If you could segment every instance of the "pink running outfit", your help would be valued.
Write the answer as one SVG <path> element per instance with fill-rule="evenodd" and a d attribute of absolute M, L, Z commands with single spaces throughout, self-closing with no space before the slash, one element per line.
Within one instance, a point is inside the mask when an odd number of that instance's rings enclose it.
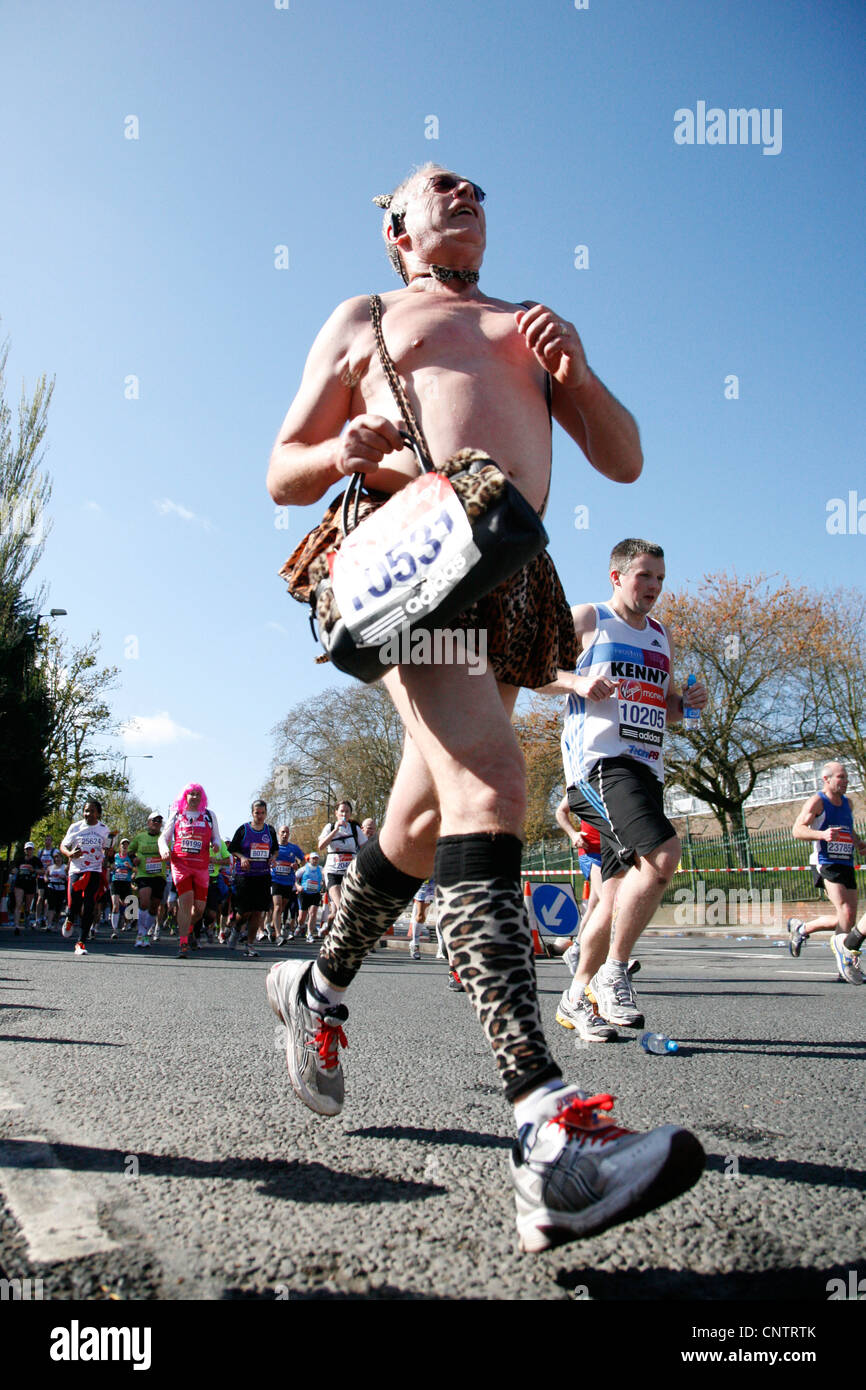
<path fill-rule="evenodd" d="M 192 889 L 196 903 L 205 901 L 208 893 L 211 843 L 219 849 L 221 842 L 215 816 L 209 811 L 192 812 L 188 810 L 174 812 L 163 830 L 163 837 L 170 850 L 172 875 L 178 896 Z"/>

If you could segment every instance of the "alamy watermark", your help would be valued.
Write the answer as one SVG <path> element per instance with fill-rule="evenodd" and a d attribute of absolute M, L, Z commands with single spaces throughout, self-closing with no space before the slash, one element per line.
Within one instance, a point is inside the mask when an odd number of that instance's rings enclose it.
<path fill-rule="evenodd" d="M 782 108 L 728 108 L 708 107 L 706 101 L 698 100 L 694 112 L 689 108 L 678 108 L 674 114 L 674 142 L 680 145 L 763 145 L 763 155 L 778 155 L 782 149 Z"/>
<path fill-rule="evenodd" d="M 674 891 L 674 920 L 677 926 L 783 926 L 783 896 L 780 889 L 732 888 L 727 891 L 721 888 L 711 888 L 708 892 L 703 881 L 699 879 L 696 890 L 683 887 Z"/>
<path fill-rule="evenodd" d="M 10 1279 L 2 1278 L 0 1282 L 0 1301 L 40 1301 L 44 1300 L 43 1282 L 41 1278 L 32 1279 L 28 1278 L 23 1279 L 15 1278 Z"/>
<path fill-rule="evenodd" d="M 461 629 L 437 628 L 430 631 L 422 629 L 403 629 L 392 634 L 379 649 L 379 658 L 383 666 L 402 665 L 462 665 L 468 667 L 470 675 L 483 675 L 487 669 L 487 629 Z"/>
<path fill-rule="evenodd" d="M 827 516 L 826 521 L 826 530 L 831 535 L 847 534 L 852 535 L 866 535 L 866 495 L 861 500 L 855 490 L 849 490 L 847 498 L 830 498 L 826 505 Z"/>

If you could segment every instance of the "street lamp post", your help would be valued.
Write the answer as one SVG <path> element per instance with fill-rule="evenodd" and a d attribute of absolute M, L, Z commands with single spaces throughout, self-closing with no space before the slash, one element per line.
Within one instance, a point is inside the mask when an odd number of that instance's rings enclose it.
<path fill-rule="evenodd" d="M 125 772 L 127 760 L 130 758 L 138 758 L 147 760 L 152 759 L 154 755 L 122 755 L 122 779 L 125 784 L 126 780 L 126 772 Z"/>

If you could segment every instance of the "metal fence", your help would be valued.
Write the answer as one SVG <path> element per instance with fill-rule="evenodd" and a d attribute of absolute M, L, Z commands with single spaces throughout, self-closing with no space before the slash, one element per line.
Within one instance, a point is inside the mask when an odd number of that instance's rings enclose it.
<path fill-rule="evenodd" d="M 687 888 L 696 894 L 722 888 L 726 893 L 733 888 L 771 894 L 779 890 L 784 901 L 820 901 L 823 891 L 814 886 L 811 866 L 807 863 L 815 843 L 797 840 L 786 830 L 777 829 L 757 832 L 739 831 L 729 836 L 694 838 L 687 833 L 681 836 L 682 854 L 680 865 L 662 900 L 663 906 L 682 901 L 674 896 L 678 889 Z M 558 836 L 528 848 L 523 854 L 523 875 L 570 879 L 579 899 L 583 890 L 583 878 L 580 872 L 577 853 Z M 866 864 L 856 866 L 856 879 L 860 894 L 866 892 Z M 866 840 L 866 822 L 854 826 L 857 834 Z"/>

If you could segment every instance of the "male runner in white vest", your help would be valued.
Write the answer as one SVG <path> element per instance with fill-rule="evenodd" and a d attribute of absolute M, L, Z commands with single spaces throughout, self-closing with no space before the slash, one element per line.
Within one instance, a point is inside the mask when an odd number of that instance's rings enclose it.
<path fill-rule="evenodd" d="M 665 627 L 649 615 L 662 590 L 665 574 L 664 553 L 661 547 L 641 539 L 625 539 L 615 547 L 610 557 L 611 597 L 606 603 L 577 605 L 572 609 L 580 651 L 576 671 L 544 689 L 568 694 L 561 746 L 570 809 L 601 832 L 602 897 L 582 930 L 579 965 L 569 991 L 562 995 L 556 1020 L 588 1041 L 605 1042 L 616 1037 L 615 1027 L 642 1027 L 645 1019 L 638 1008 L 628 968 L 630 954 L 657 907 L 680 860 L 680 840 L 663 810 L 663 740 L 666 723 L 681 720 L 684 703 L 701 710 L 708 694 L 702 682 L 689 687 L 685 697 L 673 685 L 673 647 Z M 613 938 L 610 933 L 614 904 L 617 910 Z"/>

